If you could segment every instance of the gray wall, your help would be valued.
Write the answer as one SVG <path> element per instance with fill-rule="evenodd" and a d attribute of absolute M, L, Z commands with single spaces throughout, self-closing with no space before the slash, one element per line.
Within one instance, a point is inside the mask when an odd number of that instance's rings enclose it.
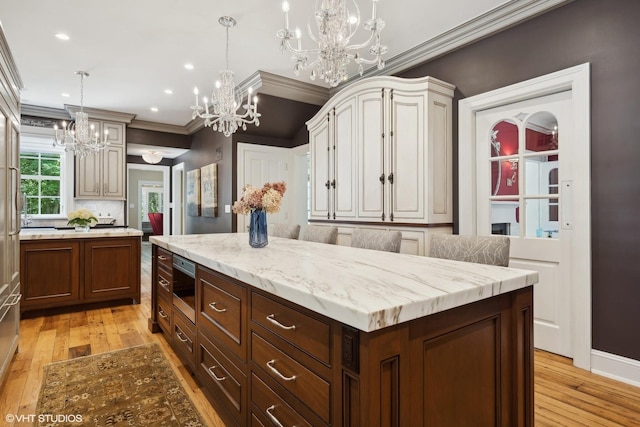
<path fill-rule="evenodd" d="M 638 44 L 640 37 L 640 0 L 577 0 L 553 11 L 403 73 L 403 77 L 433 76 L 456 85 L 456 100 L 587 62 L 591 63 L 591 126 L 592 268 L 593 348 L 640 361 L 640 272 L 638 261 L 640 257 L 640 228 L 637 221 L 640 203 L 640 145 L 637 141 L 640 130 L 640 78 L 640 51 Z M 454 148 L 456 157 L 458 135 L 457 104 L 454 104 Z"/>
<path fill-rule="evenodd" d="M 126 207 L 128 211 L 127 216 L 129 226 L 136 229 L 142 229 L 138 218 L 139 206 L 139 200 L 138 189 L 139 181 L 156 181 L 163 182 L 163 176 L 162 172 L 156 171 L 150 171 L 131 169 L 129 171 L 129 180 L 128 185 L 129 197 Z M 169 199 L 169 189 L 165 189 L 165 203 L 168 203 Z M 148 218 L 144 221 L 148 222 Z"/>

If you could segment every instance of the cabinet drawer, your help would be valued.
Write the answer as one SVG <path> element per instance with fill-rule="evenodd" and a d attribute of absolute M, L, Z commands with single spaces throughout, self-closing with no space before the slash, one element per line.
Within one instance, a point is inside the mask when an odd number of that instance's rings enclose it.
<path fill-rule="evenodd" d="M 251 420 L 251 427 L 266 427 L 266 425 L 262 423 L 255 413 L 252 413 Z"/>
<path fill-rule="evenodd" d="M 167 271 L 172 271 L 173 266 L 172 265 L 173 257 L 171 252 L 166 250 L 159 247 L 157 249 L 157 256 L 156 254 L 158 265 L 164 267 Z"/>
<path fill-rule="evenodd" d="M 315 358 L 330 366 L 330 325 L 322 321 L 254 292 L 252 296 L 251 316 L 252 320 L 284 339 L 290 342 Z"/>
<path fill-rule="evenodd" d="M 166 271 L 162 268 L 158 268 L 157 273 L 157 294 L 160 298 L 164 298 L 168 302 L 172 301 L 172 275 Z"/>
<path fill-rule="evenodd" d="M 252 336 L 251 357 L 252 361 L 267 373 L 267 374 L 304 403 L 326 422 L 330 423 L 330 384 L 326 381 L 269 343 L 254 332 Z"/>
<path fill-rule="evenodd" d="M 252 401 L 259 411 L 262 416 L 269 420 L 276 426 L 310 426 L 312 425 L 308 422 L 297 412 L 282 399 L 266 384 L 262 380 L 252 373 L 251 381 Z"/>
<path fill-rule="evenodd" d="M 192 369 L 194 369 L 196 359 L 195 326 L 185 317 L 178 311 L 173 310 L 173 324 L 172 343 L 177 352 Z"/>
<path fill-rule="evenodd" d="M 171 307 L 173 306 L 160 298 L 157 302 L 157 319 L 160 326 L 163 332 L 167 338 L 169 342 L 171 342 L 172 332 L 172 312 Z"/>
<path fill-rule="evenodd" d="M 198 268 L 198 285 L 199 289 L 197 305 L 198 325 L 204 328 L 223 344 L 235 353 L 241 360 L 246 361 L 246 323 L 247 289 L 243 286 L 237 284 L 218 274 L 203 268 Z"/>
<path fill-rule="evenodd" d="M 245 406 L 247 401 L 247 378 L 239 368 L 225 356 L 221 350 L 209 340 L 200 331 L 198 334 L 198 356 L 197 372 L 198 378 L 203 381 L 214 395 L 216 400 L 216 404 L 222 404 L 227 411 L 240 425 L 244 425 L 244 421 L 246 410 Z"/>

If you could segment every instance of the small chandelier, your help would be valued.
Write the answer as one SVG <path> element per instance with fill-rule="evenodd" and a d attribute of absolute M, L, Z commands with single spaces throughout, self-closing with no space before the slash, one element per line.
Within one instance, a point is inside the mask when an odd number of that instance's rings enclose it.
<path fill-rule="evenodd" d="M 229 28 L 236 25 L 236 21 L 232 17 L 224 16 L 219 18 L 218 22 L 226 28 L 226 69 L 220 72 L 220 81 L 216 81 L 215 88 L 213 89 L 210 102 L 207 98 L 203 96 L 203 106 L 199 105 L 198 97 L 199 93 L 198 88 L 194 88 L 196 102 L 195 106 L 190 106 L 193 111 L 192 119 L 198 117 L 203 118 L 205 127 L 210 126 L 212 130 L 221 132 L 227 137 L 236 132 L 239 127 L 246 131 L 246 124 L 254 124 L 259 127 L 259 117 L 262 115 L 257 112 L 257 95 L 251 100 L 252 88 L 248 88 L 247 103 L 242 106 L 245 110 L 244 114 L 237 113 L 242 97 L 240 92 L 235 89 L 234 74 L 229 68 Z"/>
<path fill-rule="evenodd" d="M 159 152 L 154 150 L 149 150 L 151 151 L 144 152 L 142 155 L 143 160 L 147 163 L 152 164 L 156 164 L 160 162 L 163 158 L 163 154 Z"/>
<path fill-rule="evenodd" d="M 363 27 L 372 33 L 365 42 L 357 44 L 349 44 L 359 27 L 360 21 L 360 12 L 355 0 L 321 0 L 316 0 L 315 20 L 318 28 L 316 36 L 313 32 L 310 25 L 307 26 L 310 38 L 319 45 L 315 49 L 303 49 L 301 45 L 301 32 L 299 28 L 292 32 L 289 26 L 289 4 L 286 0 L 282 5 L 285 18 L 285 28 L 278 31 L 277 36 L 282 40 L 281 45 L 282 51 L 290 50 L 293 54 L 292 58 L 295 62 L 294 71 L 297 76 L 301 70 L 311 69 L 310 79 L 314 81 L 317 77 L 333 87 L 348 79 L 347 67 L 352 59 L 359 65 L 359 74 L 363 75 L 363 64 L 377 64 L 378 69 L 383 70 L 385 63 L 382 57 L 387 51 L 387 46 L 380 44 L 380 34 L 385 25 L 384 21 L 376 16 L 376 9 L 378 0 L 372 0 L 372 18 L 364 22 Z M 368 47 L 373 59 L 361 58 L 359 50 Z M 347 9 L 348 1 L 352 2 L 352 10 Z M 310 63 L 310 58 L 312 54 L 318 56 Z M 293 39 L 297 40 L 295 47 L 291 44 Z"/>
<path fill-rule="evenodd" d="M 53 146 L 57 146 L 64 147 L 66 152 L 73 151 L 75 156 L 85 157 L 91 154 L 104 149 L 109 145 L 108 138 L 108 130 L 104 130 L 104 136 L 102 141 L 99 140 L 99 132 L 96 131 L 94 125 L 89 123 L 89 119 L 88 114 L 83 112 L 83 82 L 84 78 L 90 75 L 84 71 L 77 71 L 75 74 L 80 76 L 80 111 L 75 113 L 75 121 L 67 124 L 66 120 L 62 122 L 62 131 L 60 135 L 58 125 L 54 125 L 55 134 Z"/>

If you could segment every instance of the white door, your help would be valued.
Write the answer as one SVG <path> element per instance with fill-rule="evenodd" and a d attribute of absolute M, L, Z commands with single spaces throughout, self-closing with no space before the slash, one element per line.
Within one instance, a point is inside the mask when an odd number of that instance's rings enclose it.
<path fill-rule="evenodd" d="M 262 187 L 265 183 L 283 181 L 287 184 L 287 190 L 282 200 L 280 212 L 267 215 L 268 223 L 288 223 L 294 218 L 291 212 L 294 184 L 290 179 L 293 160 L 291 149 L 242 143 L 238 146 L 238 162 L 237 197 L 240 198 L 242 194 L 242 188 L 246 185 L 252 185 L 256 187 Z M 248 215 L 237 215 L 237 232 L 246 232 L 248 225 Z"/>
<path fill-rule="evenodd" d="M 570 213 L 577 211 L 572 205 L 572 152 L 586 147 L 579 147 L 574 135 L 571 90 L 482 111 L 476 114 L 477 220 L 478 234 L 501 233 L 511 235 L 510 267 L 539 271 L 539 283 L 534 286 L 534 345 L 539 348 L 569 357 L 573 354 L 571 342 L 572 280 L 572 266 L 571 256 L 573 232 Z"/>
<path fill-rule="evenodd" d="M 184 163 L 181 163 L 172 167 L 173 178 L 172 195 L 172 235 L 180 235 L 184 234 L 184 225 L 185 221 L 184 214 L 185 210 L 184 189 Z"/>

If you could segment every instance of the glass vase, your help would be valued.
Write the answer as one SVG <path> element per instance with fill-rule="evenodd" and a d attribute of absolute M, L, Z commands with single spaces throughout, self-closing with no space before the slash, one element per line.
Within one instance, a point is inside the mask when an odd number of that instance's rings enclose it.
<path fill-rule="evenodd" d="M 266 211 L 262 210 L 255 210 L 250 213 L 249 236 L 249 242 L 250 246 L 256 248 L 260 248 L 264 247 L 268 244 Z"/>
<path fill-rule="evenodd" d="M 90 228 L 88 225 L 75 225 L 75 231 L 78 232 L 88 232 Z"/>

